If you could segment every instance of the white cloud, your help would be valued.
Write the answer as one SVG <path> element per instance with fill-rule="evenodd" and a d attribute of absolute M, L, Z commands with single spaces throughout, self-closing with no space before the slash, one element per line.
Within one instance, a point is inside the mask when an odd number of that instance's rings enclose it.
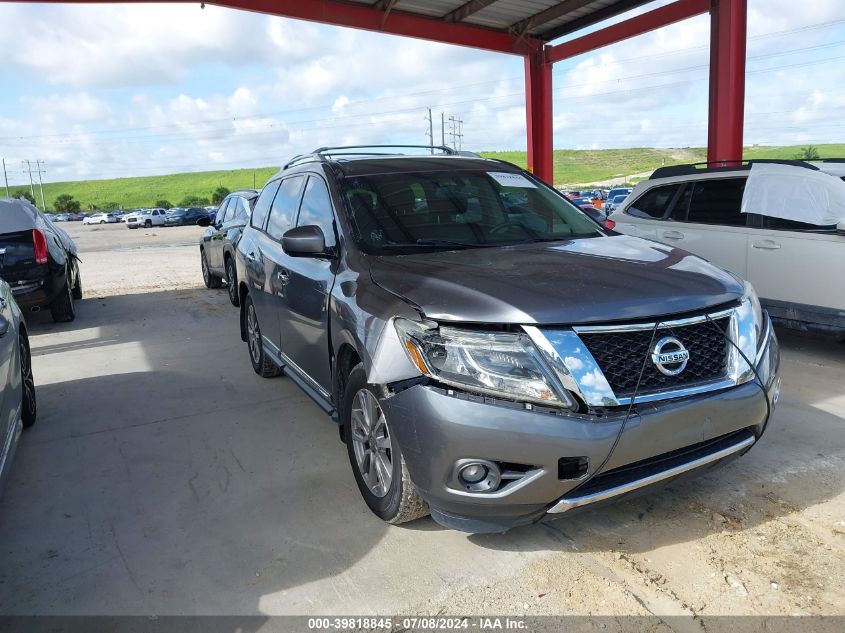
<path fill-rule="evenodd" d="M 427 142 L 427 107 L 433 110 L 435 142 L 440 142 L 440 112 L 462 118 L 465 150 L 525 148 L 524 82 L 520 58 L 346 29 L 339 29 L 209 6 L 188 5 L 30 6 L 1 3 L 0 73 L 14 73 L 0 108 L 0 140 L 8 156 L 49 160 L 48 179 L 123 175 L 273 164 L 318 145 L 377 142 Z M 690 146 L 706 143 L 709 19 L 701 16 L 557 65 L 554 77 L 554 125 L 556 147 Z M 818 61 L 845 55 L 845 48 L 837 45 L 845 33 L 841 1 L 817 0 L 799 5 L 789 0 L 750 0 L 746 138 L 748 143 L 817 142 L 841 140 L 837 122 L 845 108 L 845 64 Z M 783 51 L 804 47 L 812 50 L 781 55 Z M 833 22 L 827 30 L 813 26 Z"/>

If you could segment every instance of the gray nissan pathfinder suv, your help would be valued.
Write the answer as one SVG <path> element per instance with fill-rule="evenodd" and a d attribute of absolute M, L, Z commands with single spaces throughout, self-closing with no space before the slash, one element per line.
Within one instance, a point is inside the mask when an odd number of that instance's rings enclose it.
<path fill-rule="evenodd" d="M 540 180 L 513 165 L 438 148 L 433 155 L 401 155 L 397 146 L 368 148 L 324 148 L 292 160 L 263 188 L 236 252 L 241 329 L 254 370 L 264 377 L 285 373 L 337 421 L 359 489 L 370 509 L 385 521 L 398 524 L 430 513 L 443 526 L 473 532 L 499 531 L 626 495 L 712 466 L 747 451 L 762 435 L 779 394 L 777 340 L 751 286 L 686 251 L 605 230 Z"/>

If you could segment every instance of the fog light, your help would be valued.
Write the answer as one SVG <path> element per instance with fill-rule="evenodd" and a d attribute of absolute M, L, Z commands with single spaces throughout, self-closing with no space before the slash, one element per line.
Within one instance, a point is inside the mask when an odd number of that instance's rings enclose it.
<path fill-rule="evenodd" d="M 453 487 L 472 493 L 485 493 L 492 492 L 498 489 L 501 482 L 501 469 L 495 462 L 485 459 L 472 458 L 458 460 L 455 464 L 451 477 Z"/>
<path fill-rule="evenodd" d="M 472 484 L 478 483 L 487 477 L 488 473 L 488 468 L 481 464 L 476 463 L 465 466 L 460 472 L 460 477 L 465 483 Z"/>

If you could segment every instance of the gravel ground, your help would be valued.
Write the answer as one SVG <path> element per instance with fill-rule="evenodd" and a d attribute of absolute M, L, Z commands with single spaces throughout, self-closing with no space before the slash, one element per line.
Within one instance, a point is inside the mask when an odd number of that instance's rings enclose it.
<path fill-rule="evenodd" d="M 428 518 L 405 527 L 385 527 L 369 515 L 359 498 L 335 430 L 289 380 L 263 381 L 253 376 L 235 331 L 236 313 L 221 292 L 202 288 L 196 243 L 198 227 L 129 231 L 120 226 L 90 227 L 66 225 L 80 246 L 86 298 L 74 327 L 55 326 L 43 319 L 34 338 L 36 376 L 56 387 L 69 367 L 75 367 L 85 394 L 66 404 L 42 400 L 45 419 L 24 439 L 9 498 L 0 509 L 0 537 L 9 558 L 0 562 L 0 611 L 12 604 L 22 613 L 132 613 L 465 614 L 469 613 L 697 616 L 673 621 L 672 630 L 707 630 L 707 617 L 721 615 L 845 615 L 845 346 L 827 339 L 782 332 L 784 396 L 763 439 L 749 454 L 706 476 L 630 501 L 493 536 L 471 536 L 441 529 Z M 75 432 L 76 449 L 92 461 L 65 496 L 28 489 L 26 479 L 54 460 L 62 435 L 88 423 L 98 428 Z M 91 573 L 107 573 L 111 587 L 81 587 L 77 562 L 48 554 L 65 529 L 43 520 L 60 511 L 88 521 L 83 559 L 103 555 Z M 302 469 L 294 479 L 316 487 L 302 499 L 275 471 L 288 462 Z M 107 470 L 119 458 L 89 445 L 113 439 L 124 463 Z M 157 398 L 137 400 L 135 385 L 156 385 Z M 89 504 L 88 496 L 111 494 L 115 509 Z M 15 521 L 40 527 L 25 540 L 13 529 Z M 236 419 L 221 414 L 242 399 L 259 404 L 238 406 Z M 101 513 L 102 537 L 116 546 L 94 547 Z M 115 421 L 102 418 L 101 409 L 124 411 Z M 251 434 L 233 433 L 232 424 L 251 424 Z M 101 482 L 101 471 L 116 479 L 114 484 Z M 200 383 L 195 367 L 207 368 Z"/>
<path fill-rule="evenodd" d="M 194 226 L 142 229 L 127 229 L 124 224 L 87 225 L 76 222 L 61 225 L 76 241 L 82 261 L 81 267 L 86 297 L 101 297 L 110 295 L 142 293 L 168 289 L 181 289 L 203 286 L 198 253 L 198 241 L 204 229 Z"/>

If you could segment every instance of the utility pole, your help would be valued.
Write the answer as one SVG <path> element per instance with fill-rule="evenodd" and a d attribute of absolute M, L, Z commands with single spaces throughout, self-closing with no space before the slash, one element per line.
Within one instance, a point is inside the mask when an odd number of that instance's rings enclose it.
<path fill-rule="evenodd" d="M 444 146 L 446 145 L 445 134 L 445 115 L 442 111 L 441 114 L 441 145 Z"/>
<path fill-rule="evenodd" d="M 31 193 L 33 200 L 35 199 L 34 192 L 34 187 L 32 178 L 31 161 L 27 159 L 28 160 L 21 161 L 27 165 L 29 176 L 31 188 Z"/>
<path fill-rule="evenodd" d="M 461 139 L 463 135 L 461 131 L 461 127 L 463 122 L 461 119 L 457 119 L 453 116 L 449 116 L 450 126 L 450 133 L 453 149 L 460 151 L 462 144 Z"/>
<path fill-rule="evenodd" d="M 5 158 L 2 159 L 2 164 L 4 176 L 5 186 L 6 192 L 6 196 L 10 198 L 10 194 L 7 175 L 5 162 Z"/>
<path fill-rule="evenodd" d="M 432 112 L 430 106 L 427 110 L 427 120 L 429 124 L 429 128 L 427 134 L 429 138 L 430 152 L 433 156 L 434 152 L 433 129 L 433 125 Z"/>
<path fill-rule="evenodd" d="M 36 160 L 37 170 L 39 181 L 40 191 L 42 202 L 42 210 L 46 211 L 46 204 L 44 196 L 42 174 L 42 170 L 40 166 L 43 161 L 39 159 Z"/>

